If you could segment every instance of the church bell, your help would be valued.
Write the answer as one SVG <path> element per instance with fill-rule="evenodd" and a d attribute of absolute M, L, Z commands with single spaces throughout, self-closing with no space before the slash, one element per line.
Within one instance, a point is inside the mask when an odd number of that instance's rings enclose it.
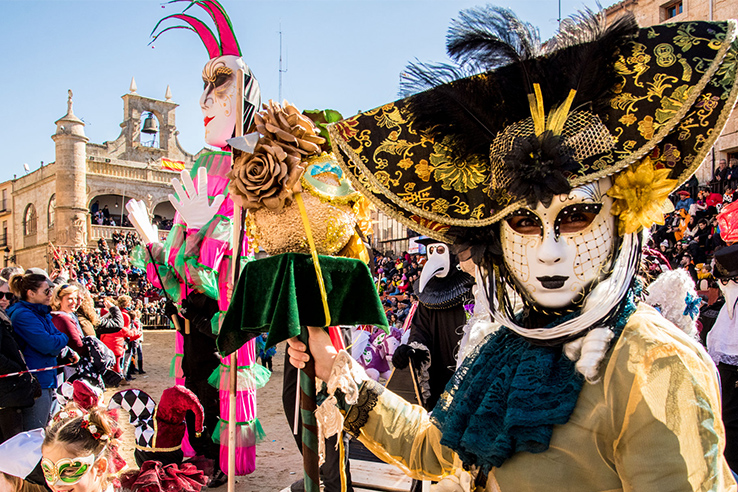
<path fill-rule="evenodd" d="M 143 127 L 141 131 L 147 134 L 154 134 L 158 133 L 159 129 L 159 125 L 157 120 L 153 116 L 150 112 L 144 121 Z"/>

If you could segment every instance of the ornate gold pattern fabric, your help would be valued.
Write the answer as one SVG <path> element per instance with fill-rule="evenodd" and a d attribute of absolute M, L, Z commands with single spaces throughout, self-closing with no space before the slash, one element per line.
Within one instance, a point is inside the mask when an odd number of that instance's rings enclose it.
<path fill-rule="evenodd" d="M 720 22 L 693 22 L 661 25 L 640 29 L 637 38 L 628 44 L 615 67 L 622 81 L 612 92 L 610 107 L 595 115 L 604 125 L 589 125 L 595 133 L 569 137 L 577 153 L 578 169 L 568 175 L 568 182 L 574 187 L 618 172 L 649 155 L 657 169 L 670 168 L 670 178 L 683 182 L 695 171 L 720 133 L 736 101 L 736 70 L 738 47 L 735 43 L 736 25 L 734 21 Z M 408 106 L 413 96 L 340 121 L 329 128 L 334 148 L 343 168 L 352 178 L 356 186 L 386 213 L 421 233 L 442 241 L 449 241 L 446 231 L 452 226 L 482 227 L 496 222 L 521 205 L 520 197 L 511 196 L 505 187 L 506 180 L 495 159 L 479 159 L 459 164 L 450 159 L 448 142 L 434 140 L 421 128 L 414 128 Z M 504 134 L 533 124 L 519 117 L 494 130 L 498 136 L 490 142 L 492 155 L 496 154 L 495 146 L 504 145 Z M 494 71 L 468 79 L 468 83 L 493 84 L 498 74 Z M 573 111 L 570 116 L 576 119 L 588 113 Z M 562 100 L 545 101 L 551 107 L 562 104 Z M 611 147 L 602 129 L 610 135 Z M 591 153 L 584 150 L 591 146 Z"/>

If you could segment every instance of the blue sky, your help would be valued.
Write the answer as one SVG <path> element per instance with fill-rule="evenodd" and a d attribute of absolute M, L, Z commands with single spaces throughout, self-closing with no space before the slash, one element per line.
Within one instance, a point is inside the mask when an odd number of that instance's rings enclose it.
<path fill-rule="evenodd" d="M 23 163 L 34 169 L 54 160 L 54 121 L 65 114 L 67 89 L 74 90 L 74 112 L 87 123 L 85 131 L 91 142 L 100 143 L 118 138 L 123 117 L 122 95 L 128 92 L 131 76 L 135 77 L 139 94 L 162 100 L 169 84 L 177 107 L 178 140 L 187 151 L 195 154 L 203 145 L 202 116 L 197 103 L 202 90 L 201 71 L 207 59 L 206 50 L 194 33 L 182 30 L 166 32 L 151 48 L 149 35 L 156 22 L 164 16 L 181 11 L 184 4 L 163 5 L 159 0 L 4 0 L 0 22 L 0 39 L 4 70 L 0 71 L 0 93 L 5 94 L 3 116 L 0 122 L 0 182 L 24 174 Z M 464 0 L 312 0 L 292 1 L 220 0 L 232 19 L 244 58 L 260 82 L 263 100 L 279 98 L 279 31 L 282 30 L 283 64 L 282 97 L 302 109 L 333 108 L 348 116 L 397 99 L 399 75 L 409 61 L 445 61 L 444 41 L 448 23 L 460 10 L 484 3 Z M 550 37 L 557 27 L 558 0 L 510 0 L 498 4 L 512 7 L 520 17 L 538 26 L 544 39 Z M 564 18 L 584 6 L 596 8 L 596 0 L 560 0 Z"/>

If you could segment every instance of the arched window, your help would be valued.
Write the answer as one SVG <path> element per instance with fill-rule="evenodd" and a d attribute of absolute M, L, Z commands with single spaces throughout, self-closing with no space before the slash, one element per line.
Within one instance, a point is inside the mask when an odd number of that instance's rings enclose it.
<path fill-rule="evenodd" d="M 23 218 L 23 231 L 25 236 L 35 235 L 37 230 L 37 213 L 34 204 L 28 204 L 25 210 Z"/>
<path fill-rule="evenodd" d="M 56 203 L 55 194 L 52 195 L 49 201 L 48 208 L 48 213 L 47 218 L 48 216 L 47 225 L 48 229 L 53 229 L 55 225 L 55 211 Z"/>

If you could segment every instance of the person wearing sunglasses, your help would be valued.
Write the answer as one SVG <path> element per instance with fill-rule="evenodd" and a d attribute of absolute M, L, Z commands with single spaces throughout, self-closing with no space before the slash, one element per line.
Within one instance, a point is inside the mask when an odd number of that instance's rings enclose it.
<path fill-rule="evenodd" d="M 50 367 L 57 365 L 57 356 L 62 355 L 66 356 L 70 351 L 72 360 L 77 359 L 76 353 L 66 348 L 69 338 L 55 328 L 51 319 L 49 306 L 52 295 L 53 284 L 47 276 L 37 273 L 28 273 L 14 276 L 9 281 L 11 291 L 21 299 L 8 310 L 18 343 L 29 368 L 34 369 Z M 49 419 L 57 384 L 56 377 L 56 370 L 49 370 L 36 373 L 36 377 L 41 386 L 41 396 L 37 398 L 32 406 L 23 410 L 24 430 L 29 430 L 45 427 Z"/>

